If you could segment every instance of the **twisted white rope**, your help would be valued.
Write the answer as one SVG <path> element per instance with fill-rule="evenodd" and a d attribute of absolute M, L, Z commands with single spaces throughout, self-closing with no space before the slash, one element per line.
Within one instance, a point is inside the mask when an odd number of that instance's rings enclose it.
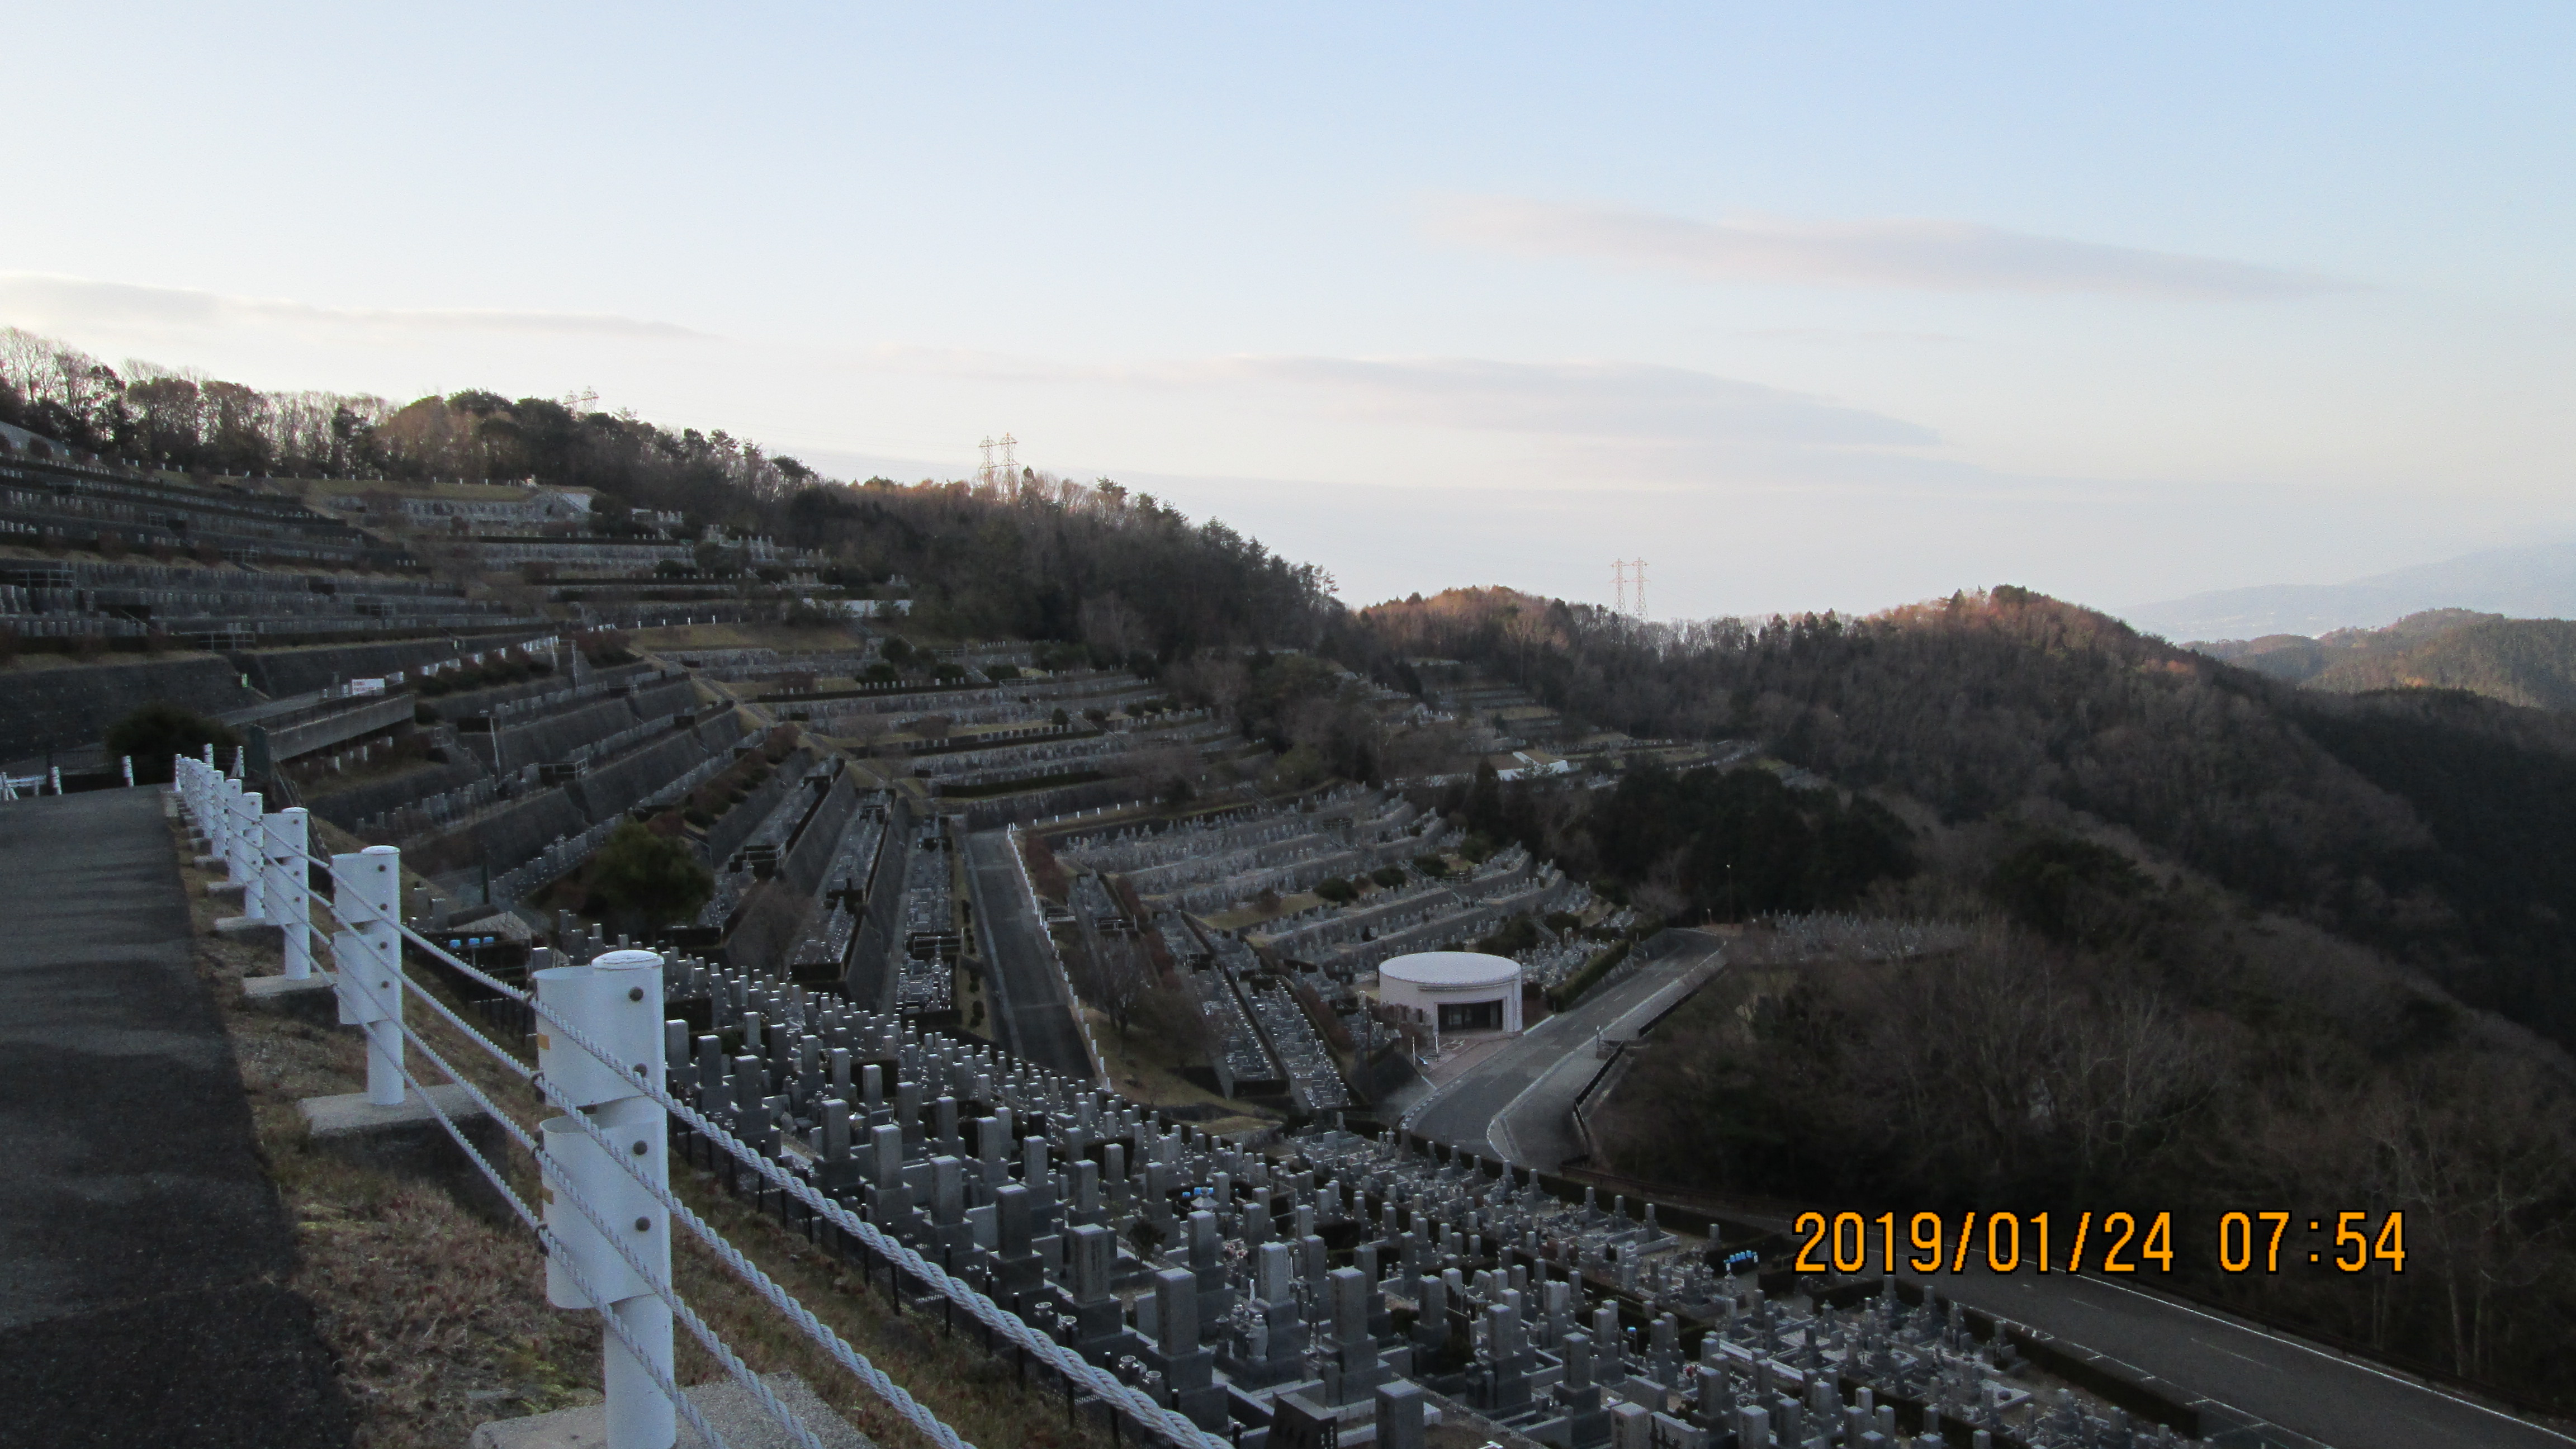
<path fill-rule="evenodd" d="M 822 1449 L 819 1441 L 678 1294 L 671 1285 L 654 1275 L 622 1234 L 609 1226 L 590 1204 L 569 1188 L 570 1176 L 531 1133 L 492 1104 L 483 1092 L 454 1069 L 407 1023 L 401 1024 L 404 1035 L 482 1110 L 512 1136 L 551 1175 L 561 1197 L 572 1204 L 658 1298 L 662 1299 L 700 1342 L 796 1440 L 801 1449 Z M 549 1256 L 559 1258 L 569 1267 L 573 1259 L 558 1252 L 549 1233 Z M 421 1098 L 442 1121 L 446 1120 L 424 1088 Z M 417 1087 L 417 1081 L 407 1069 L 402 1074 Z"/>
<path fill-rule="evenodd" d="M 1231 1449 L 1230 1444 L 1069 1350 L 928 1259 L 856 1217 L 654 1083 L 642 1083 L 646 1096 L 824 1219 L 906 1271 L 1060 1375 L 1186 1449 Z M 947 1449 L 972 1449 L 945 1424 L 849 1346 L 675 1198 L 647 1183 L 722 1259 L 829 1354 Z M 605 1063 L 615 1056 L 533 996 L 465 962 L 395 917 L 345 914 L 334 897 L 312 896 L 344 926 L 383 921 L 430 955 L 501 996 L 524 1004 L 573 1043 Z M 533 1077 L 510 1055 L 423 992 L 445 1019 L 498 1059 Z M 672 1304 L 719 1359 L 739 1363 L 684 1304 Z M 456 1073 L 405 1023 L 402 1032 L 454 1078 Z M 533 1155 L 545 1155 L 513 1122 L 508 1125 Z M 489 1110 L 493 1110 L 469 1084 L 455 1078 Z M 766 1388 L 751 1381 L 755 1395 L 768 1399 Z M 571 1113 L 595 1134 L 584 1114 Z M 308 852 L 301 858 L 308 864 L 321 863 Z"/>
<path fill-rule="evenodd" d="M 909 1247 L 893 1239 L 792 1174 L 656 1084 L 639 1081 L 639 1088 L 674 1116 L 833 1225 L 894 1262 L 980 1322 L 1059 1373 L 1186 1449 L 1234 1449 L 1229 1441 L 1199 1428 L 1184 1416 L 1080 1357 Z M 480 971 L 405 925 L 404 937 L 487 988 L 524 1003 L 565 1038 L 603 1062 L 616 1063 L 617 1057 L 535 997 Z"/>
<path fill-rule="evenodd" d="M 546 1099 L 564 1111 L 666 1210 L 692 1230 L 724 1264 L 819 1345 L 826 1353 L 944 1449 L 975 1449 L 972 1445 L 848 1343 L 670 1191 L 617 1146 L 586 1112 L 558 1093 L 548 1080 L 505 1056 L 514 1070 L 529 1078 Z M 487 1051 L 502 1056 L 502 1049 L 454 1016 L 417 984 L 405 980 L 408 985 Z"/>
<path fill-rule="evenodd" d="M 688 1398 L 616 1318 L 598 1290 L 583 1275 L 561 1242 L 504 1180 L 430 1096 L 425 1085 L 406 1068 L 401 1073 L 447 1133 L 513 1211 L 538 1236 L 542 1250 L 562 1266 L 602 1319 L 603 1325 L 651 1375 L 657 1387 L 671 1400 L 679 1413 L 712 1449 L 724 1449 L 724 1442 L 694 1402 Z M 473 1088 L 457 1077 L 458 1084 Z"/>

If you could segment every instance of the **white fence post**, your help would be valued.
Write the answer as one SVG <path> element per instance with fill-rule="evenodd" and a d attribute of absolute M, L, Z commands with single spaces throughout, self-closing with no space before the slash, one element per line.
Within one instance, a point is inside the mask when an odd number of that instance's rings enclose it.
<path fill-rule="evenodd" d="M 311 972 L 309 881 L 306 853 L 308 838 L 308 812 L 299 806 L 268 815 L 263 823 L 266 864 L 263 903 L 267 920 L 281 928 L 283 975 L 289 980 L 309 979 Z"/>
<path fill-rule="evenodd" d="M 363 1026 L 368 1037 L 367 1096 L 371 1106 L 393 1107 L 404 1101 L 402 1015 L 404 1010 L 399 919 L 399 849 L 377 845 L 358 852 L 335 855 L 332 860 L 335 911 L 350 926 L 334 936 L 340 1023 Z"/>
<path fill-rule="evenodd" d="M 228 793 L 229 823 L 227 862 L 229 880 L 242 888 L 242 916 L 252 920 L 263 920 L 263 797 L 257 792 L 243 791 L 236 779 Z"/>
<path fill-rule="evenodd" d="M 128 788 L 132 788 L 136 784 L 132 756 L 129 754 L 122 756 L 122 772 L 124 785 Z"/>
<path fill-rule="evenodd" d="M 635 1350 L 614 1333 L 602 1336 L 607 1449 L 669 1449 L 676 1437 L 676 1409 L 657 1383 L 673 1374 L 673 1319 L 669 1305 L 573 1202 L 586 1202 L 602 1224 L 619 1235 L 651 1277 L 667 1284 L 671 1272 L 668 1211 L 581 1124 L 568 1117 L 542 1123 L 547 1152 L 562 1169 L 563 1179 L 546 1183 L 545 1222 L 581 1275 L 607 1302 L 595 1304 L 554 1256 L 548 1258 L 547 1289 L 550 1304 L 571 1309 L 598 1307 L 612 1314 Z M 652 951 L 622 950 L 604 953 L 586 965 L 549 968 L 533 975 L 538 1001 L 618 1058 L 608 1063 L 540 1026 L 539 1072 L 563 1099 L 578 1107 L 657 1186 L 668 1187 L 667 1112 L 643 1090 L 664 1086 L 663 959 Z"/>

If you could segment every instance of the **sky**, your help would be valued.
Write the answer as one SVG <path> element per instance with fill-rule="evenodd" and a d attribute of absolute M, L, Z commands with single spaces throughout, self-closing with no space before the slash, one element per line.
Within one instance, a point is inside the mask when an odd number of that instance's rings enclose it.
<path fill-rule="evenodd" d="M 721 428 L 850 476 L 965 476 L 1004 431 L 1028 466 L 1115 478 L 1325 566 L 1351 604 L 1464 583 L 1610 602 L 1613 560 L 1644 558 L 1654 616 L 1873 608 L 2005 581 L 2108 607 L 2249 584 L 2332 582 L 2498 545 L 2576 537 L 2576 87 L 2565 82 L 2576 11 L 2563 5 L 1219 5 L 182 7 L 107 3 L 13 15 L 12 120 L 0 130 L 0 323 L 274 389 L 595 395 L 666 425 Z"/>

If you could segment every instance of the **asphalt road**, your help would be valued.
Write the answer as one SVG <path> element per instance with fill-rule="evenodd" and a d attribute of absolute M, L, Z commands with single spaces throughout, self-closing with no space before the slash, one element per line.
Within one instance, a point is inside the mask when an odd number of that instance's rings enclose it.
<path fill-rule="evenodd" d="M 0 1163 L 0 1380 L 8 1384 L 0 1442 L 13 1445 L 327 1446 L 349 1443 L 348 1411 L 307 1303 L 282 1285 L 295 1260 L 289 1222 L 258 1157 L 243 1087 L 215 1005 L 195 972 L 192 928 L 158 791 L 147 787 L 0 803 Z"/>
<path fill-rule="evenodd" d="M 1602 1064 L 1592 1050 L 1596 1034 L 1625 1035 L 1670 1004 L 1686 975 L 1720 949 L 1716 937 L 1699 937 L 1617 985 L 1537 1025 L 1419 1103 L 1408 1116 L 1412 1131 L 1485 1155 L 1549 1171 L 1580 1151 L 1570 1125 L 1573 1101 Z"/>
<path fill-rule="evenodd" d="M 2570 1449 L 2576 1439 L 2267 1330 L 2102 1279 L 2025 1271 L 2011 1276 L 1979 1272 L 1933 1280 L 1939 1293 L 2115 1360 L 2132 1377 L 2161 1379 L 2185 1399 L 2199 1398 L 2211 1433 L 2230 1446 L 2276 1445 L 2302 1449 Z M 1552 1169 L 1577 1151 L 1569 1120 L 1574 1099 L 1602 1065 L 1592 1049 L 1595 1031 L 1622 1034 L 1664 1008 L 1683 974 L 1707 953 L 1695 949 L 1645 969 L 1624 983 L 1540 1025 L 1424 1100 L 1409 1122 L 1416 1133 L 1525 1166 Z"/>
<path fill-rule="evenodd" d="M 2041 1276 L 2027 1270 L 2006 1277 L 1980 1272 L 1935 1280 L 1939 1293 L 2121 1361 L 2136 1375 L 2153 1375 L 2201 1400 L 2212 1427 L 2226 1421 L 2246 1425 L 2252 1433 L 2224 1436 L 2222 1442 L 2329 1446 L 2333 1449 L 2568 1449 L 2575 1439 L 2250 1324 L 2095 1277 Z"/>
<path fill-rule="evenodd" d="M 1012 857 L 1007 831 L 993 830 L 968 834 L 966 865 L 976 930 L 986 959 L 993 965 L 990 987 L 1003 1046 L 1043 1066 L 1084 1081 L 1094 1076 L 1069 993 L 1049 947 L 1043 922 L 1035 916 Z"/>

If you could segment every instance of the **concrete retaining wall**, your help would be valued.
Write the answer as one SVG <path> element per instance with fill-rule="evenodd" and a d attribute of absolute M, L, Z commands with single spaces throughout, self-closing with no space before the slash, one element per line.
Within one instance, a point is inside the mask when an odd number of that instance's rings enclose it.
<path fill-rule="evenodd" d="M 425 875 L 439 875 L 487 864 L 496 876 L 531 859 L 559 836 L 578 835 L 590 822 L 563 788 L 551 788 L 529 795 L 467 825 L 406 848 L 405 864 Z"/>
<path fill-rule="evenodd" d="M 632 697 L 635 717 L 646 719 L 678 713 L 695 713 L 698 704 L 696 687 L 688 679 L 683 678 L 667 683 L 637 689 Z"/>
<path fill-rule="evenodd" d="M 19 760 L 53 750 L 71 750 L 98 743 L 108 727 L 147 702 L 167 701 L 208 716 L 258 703 L 257 697 L 241 685 L 236 669 L 222 657 L 200 656 L 122 664 L 0 670 L 0 760 Z"/>
<path fill-rule="evenodd" d="M 842 831 L 858 809 L 860 796 L 852 775 L 845 768 L 835 779 L 818 807 L 803 823 L 781 862 L 781 875 L 796 893 L 810 898 L 820 890 L 838 848 Z"/>
<path fill-rule="evenodd" d="M 901 936 L 903 895 L 915 821 L 909 802 L 899 791 L 890 797 L 888 820 L 864 886 L 860 917 L 852 945 L 844 993 L 866 1010 L 893 1011 L 898 973 L 895 963 Z"/>
<path fill-rule="evenodd" d="M 571 786 L 592 822 L 602 820 L 623 811 L 657 787 L 680 775 L 707 756 L 707 749 L 692 732 L 678 731 L 632 751 L 614 761 L 594 768 Z"/>
<path fill-rule="evenodd" d="M 1052 815 L 1069 814 L 1108 805 L 1135 803 L 1139 798 L 1139 785 L 1131 780 L 1104 780 L 1026 794 L 998 797 L 991 800 L 940 801 L 944 808 L 963 813 L 971 830 L 992 829 L 1010 823 L 1027 824 Z"/>
<path fill-rule="evenodd" d="M 414 705 L 409 695 L 396 695 L 364 702 L 298 724 L 267 731 L 270 757 L 281 763 L 413 720 Z"/>
<path fill-rule="evenodd" d="M 354 830 L 356 821 L 407 806 L 429 796 L 452 790 L 488 774 L 488 768 L 477 758 L 459 751 L 447 762 L 384 780 L 370 781 L 327 793 L 308 802 L 309 810 L 344 829 Z"/>
<path fill-rule="evenodd" d="M 323 689 L 337 680 L 381 676 L 456 657 L 459 649 L 446 638 L 399 642 L 244 652 L 231 656 L 241 672 L 249 676 L 254 685 L 274 699 Z"/>
<path fill-rule="evenodd" d="M 710 861 L 719 868 L 729 860 L 795 785 L 809 763 L 803 751 L 791 753 L 767 781 L 751 790 L 743 801 L 718 818 L 706 831 L 705 842 Z"/>
<path fill-rule="evenodd" d="M 622 698 L 613 697 L 585 704 L 500 731 L 501 760 L 512 769 L 532 763 L 550 763 L 564 760 L 573 750 L 633 726 L 638 722 Z M 470 747 L 489 750 L 490 740 L 470 738 Z"/>

